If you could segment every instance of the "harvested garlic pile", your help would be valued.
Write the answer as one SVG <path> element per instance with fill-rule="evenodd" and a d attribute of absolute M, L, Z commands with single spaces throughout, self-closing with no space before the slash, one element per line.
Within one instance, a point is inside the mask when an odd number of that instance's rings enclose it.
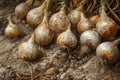
<path fill-rule="evenodd" d="M 29 60 L 33 60 L 38 58 L 40 53 L 39 47 L 48 47 L 53 44 L 57 44 L 57 46 L 64 47 L 68 49 L 69 51 L 73 51 L 73 53 L 76 48 L 80 49 L 78 51 L 79 55 L 77 56 L 80 56 L 88 53 L 92 51 L 96 52 L 96 55 L 104 59 L 110 63 L 114 63 L 118 59 L 119 51 L 118 46 L 120 42 L 119 34 L 118 36 L 117 34 L 119 30 L 119 25 L 115 22 L 117 22 L 116 19 L 112 19 L 112 17 L 116 17 L 115 12 L 113 16 L 111 16 L 111 15 L 114 11 L 115 10 L 111 11 L 110 8 L 105 5 L 110 3 L 109 2 L 109 1 L 106 3 L 106 0 L 101 0 L 93 3 L 89 3 L 89 0 L 80 0 L 80 3 L 77 4 L 73 6 L 72 7 L 71 0 L 68 1 L 66 0 L 62 0 L 60 4 L 56 4 L 54 5 L 52 4 L 58 1 L 54 0 L 45 0 L 38 6 L 34 8 L 32 8 L 32 4 L 33 5 L 35 0 L 27 0 L 27 1 L 18 5 L 15 9 L 15 16 L 16 16 L 20 19 L 25 19 L 26 17 L 26 24 L 28 24 L 31 26 L 35 27 L 35 29 L 31 36 L 29 40 L 22 43 L 19 47 L 19 55 L 20 53 L 22 59 Z M 9 18 L 9 22 L 4 32 L 6 36 L 10 38 L 14 38 L 20 35 L 20 31 L 19 26 L 13 23 L 11 18 Z M 54 11 L 50 8 L 53 7 L 55 6 Z M 113 12 L 109 16 L 109 12 Z M 66 2 L 68 2 L 70 1 L 70 5 Z M 99 6 L 96 5 L 100 5 L 100 8 Z M 95 8 L 99 7 L 98 9 Z M 119 20 L 118 17 L 117 20 Z"/>

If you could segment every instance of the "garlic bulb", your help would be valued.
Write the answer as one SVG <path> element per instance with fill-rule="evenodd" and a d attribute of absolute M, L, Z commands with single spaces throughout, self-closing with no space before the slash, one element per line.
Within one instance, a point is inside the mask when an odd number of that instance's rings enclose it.
<path fill-rule="evenodd" d="M 80 12 L 81 14 L 81 10 L 83 7 L 83 2 L 81 2 L 80 6 L 78 8 L 74 9 L 69 12 L 68 17 L 72 24 L 76 25 L 76 23 L 77 25 L 80 20 L 81 16 Z"/>
<path fill-rule="evenodd" d="M 34 32 L 35 34 L 35 39 L 36 43 L 37 43 L 44 46 L 49 44 L 52 40 L 54 35 L 53 31 L 50 30 L 50 27 L 48 21 L 48 13 L 46 10 L 44 18 L 41 24 L 36 28 Z"/>
<path fill-rule="evenodd" d="M 18 5 L 15 9 L 15 14 L 18 18 L 22 19 L 26 17 L 27 14 L 30 9 L 31 5 L 33 4 L 34 0 L 27 0 L 27 1 Z"/>
<path fill-rule="evenodd" d="M 119 53 L 118 47 L 117 46 L 120 42 L 120 38 L 112 42 L 109 41 L 101 43 L 97 48 L 96 51 L 96 55 L 102 58 L 107 60 L 109 63 L 113 63 L 114 62 L 118 59 Z"/>
<path fill-rule="evenodd" d="M 114 21 L 109 17 L 108 16 L 105 11 L 105 9 L 104 0 L 103 1 L 101 0 L 102 11 L 100 15 L 100 19 L 98 21 L 96 25 L 97 31 L 99 33 L 103 40 L 108 40 L 116 35 L 116 34 L 118 30 L 118 25 L 114 22 L 116 21 Z"/>
<path fill-rule="evenodd" d="M 80 45 L 81 43 L 80 54 L 79 52 L 80 55 L 90 52 L 91 50 L 95 50 L 98 45 L 100 44 L 101 40 L 100 36 L 99 35 L 96 31 L 90 30 L 83 32 L 80 37 Z"/>
<path fill-rule="evenodd" d="M 80 44 L 82 45 L 86 45 L 93 49 L 97 49 L 95 48 L 100 44 L 101 40 L 101 39 L 98 33 L 92 30 L 88 30 L 88 31 L 83 32 L 80 37 Z"/>
<path fill-rule="evenodd" d="M 100 15 L 96 14 L 98 15 L 95 15 L 89 18 L 91 19 L 89 19 L 95 26 L 98 21 L 100 17 Z"/>
<path fill-rule="evenodd" d="M 50 0 L 45 0 L 42 4 L 42 5 L 29 11 L 27 15 L 27 23 L 32 26 L 36 27 L 42 22 L 44 15 L 44 11 L 47 5 L 47 2 Z"/>
<path fill-rule="evenodd" d="M 63 47 L 71 48 L 71 49 L 75 48 L 77 44 L 77 40 L 76 37 L 72 32 L 70 28 L 71 28 L 71 24 L 69 24 L 68 27 L 69 28 L 65 31 L 59 34 L 59 36 L 57 38 L 57 44 Z"/>
<path fill-rule="evenodd" d="M 38 58 L 38 57 L 40 53 L 39 54 L 40 50 L 39 52 L 39 48 L 38 44 L 35 43 L 34 38 L 34 34 L 32 34 L 30 39 L 27 41 L 23 43 L 19 46 L 19 53 L 21 57 L 22 58 L 26 60 L 33 60 L 37 58 Z"/>
<path fill-rule="evenodd" d="M 8 18 L 9 22 L 7 26 L 8 27 L 6 27 L 4 32 L 7 37 L 10 38 L 14 38 L 20 35 L 20 31 L 17 25 L 15 25 L 12 21 L 10 15 Z"/>
<path fill-rule="evenodd" d="M 83 11 L 81 11 L 81 18 L 77 26 L 77 29 L 80 34 L 85 31 L 88 30 L 90 30 L 94 28 L 94 26 L 92 22 L 87 18 L 86 17 Z"/>
<path fill-rule="evenodd" d="M 59 33 L 65 31 L 67 28 L 68 24 L 70 24 L 70 22 L 66 14 L 65 7 L 62 7 L 61 10 L 53 15 L 52 16 L 49 21 L 50 26 L 51 30 L 55 31 L 53 32 L 58 32 Z"/>

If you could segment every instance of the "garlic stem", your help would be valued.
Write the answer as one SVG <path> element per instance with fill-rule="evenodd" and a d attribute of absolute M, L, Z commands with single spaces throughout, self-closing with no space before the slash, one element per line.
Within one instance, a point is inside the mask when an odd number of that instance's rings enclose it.
<path fill-rule="evenodd" d="M 71 23 L 69 23 L 67 31 L 71 31 Z"/>
<path fill-rule="evenodd" d="M 91 6 L 89 10 L 89 14 L 91 14 L 93 11 L 97 3 L 97 0 L 92 0 L 94 1 L 92 6 Z"/>
<path fill-rule="evenodd" d="M 47 0 L 47 5 L 45 6 L 47 6 L 45 10 L 47 10 L 47 12 L 50 7 L 51 1 L 52 0 Z"/>
<path fill-rule="evenodd" d="M 120 19 L 118 15 L 116 15 L 116 14 L 110 7 L 107 1 L 105 0 L 106 3 L 108 8 L 114 17 L 120 22 Z"/>
<path fill-rule="evenodd" d="M 101 1 L 100 3 L 103 10 L 105 7 L 105 0 L 101 0 Z"/>
<path fill-rule="evenodd" d="M 67 6 L 66 0 L 62 0 L 63 4 L 63 6 L 64 4 L 66 8 Z"/>
<path fill-rule="evenodd" d="M 82 10 L 85 3 L 82 1 L 81 3 L 80 1 L 79 8 L 78 6 L 77 10 Z"/>
<path fill-rule="evenodd" d="M 66 10 L 64 5 L 63 5 L 60 11 L 60 13 L 66 15 Z"/>
<path fill-rule="evenodd" d="M 27 41 L 33 44 L 35 43 L 34 34 L 33 32 L 31 35 L 31 38 Z"/>
<path fill-rule="evenodd" d="M 29 6 L 33 5 L 35 0 L 27 0 L 25 3 Z"/>
<path fill-rule="evenodd" d="M 45 8 L 47 3 L 46 4 L 47 0 L 46 0 L 38 7 L 44 8 Z M 42 6 L 43 7 L 41 7 L 41 6 Z"/>
<path fill-rule="evenodd" d="M 105 16 L 106 15 L 105 10 L 105 1 L 103 0 L 101 0 L 101 5 L 102 9 L 101 16 Z"/>
<path fill-rule="evenodd" d="M 86 19 L 86 16 L 84 12 L 82 10 L 80 14 L 81 14 L 81 19 L 83 22 L 83 19 Z"/>
<path fill-rule="evenodd" d="M 113 43 L 116 47 L 120 42 L 120 38 L 116 39 L 118 40 L 113 41 Z"/>
<path fill-rule="evenodd" d="M 48 16 L 48 11 L 45 10 L 44 12 L 45 14 L 42 22 L 48 22 L 48 18 L 49 14 Z"/>
<path fill-rule="evenodd" d="M 36 0 L 33 0 L 31 5 L 33 5 L 35 1 Z"/>
<path fill-rule="evenodd" d="M 10 24 L 12 21 L 11 16 L 7 16 L 9 17 L 7 18 Z"/>
<path fill-rule="evenodd" d="M 89 0 L 82 0 L 85 5 Z"/>

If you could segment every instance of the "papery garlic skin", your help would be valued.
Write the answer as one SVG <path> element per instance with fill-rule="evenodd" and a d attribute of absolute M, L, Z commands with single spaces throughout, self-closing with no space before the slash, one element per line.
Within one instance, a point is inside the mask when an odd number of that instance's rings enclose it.
<path fill-rule="evenodd" d="M 54 35 L 54 34 L 49 28 L 49 24 L 45 22 L 45 23 L 40 24 L 35 30 L 35 39 L 36 43 L 37 43 L 44 46 L 50 44 L 50 41 L 51 43 Z"/>
<path fill-rule="evenodd" d="M 115 36 L 119 28 L 120 27 L 116 24 L 114 20 L 113 20 L 106 14 L 105 9 L 105 1 L 103 0 L 101 0 L 101 4 L 102 10 L 100 14 L 100 18 L 97 23 L 96 25 L 96 29 L 98 33 L 99 33 L 103 40 L 109 40 Z"/>
<path fill-rule="evenodd" d="M 5 32 L 5 35 L 9 38 L 14 38 L 19 36 L 20 34 L 20 30 L 17 25 L 13 23 L 10 16 L 8 18 L 9 22 L 6 28 L 5 29 L 4 34 Z"/>
<path fill-rule="evenodd" d="M 34 39 L 33 34 L 30 39 L 27 41 L 23 43 L 19 46 L 19 53 L 22 59 L 29 60 L 33 60 L 37 58 L 38 58 L 38 57 L 40 53 L 38 43 L 37 45 L 34 41 Z"/>
<path fill-rule="evenodd" d="M 94 27 L 93 23 L 87 18 L 86 17 L 84 13 L 85 12 L 81 12 L 81 19 L 78 24 L 77 27 L 78 32 L 81 34 L 83 32 L 87 30 L 92 30 Z"/>
<path fill-rule="evenodd" d="M 29 11 L 26 18 L 28 24 L 34 27 L 36 27 L 42 22 L 44 15 L 44 11 L 46 7 L 47 1 L 48 0 L 45 0 L 43 4 L 40 6 Z"/>
<path fill-rule="evenodd" d="M 69 25 L 70 22 L 67 16 L 64 8 L 61 8 L 61 10 L 59 12 L 52 15 L 49 21 L 50 27 L 51 30 L 55 32 L 59 32 L 58 33 L 62 32 L 66 30 L 68 25 Z"/>
<path fill-rule="evenodd" d="M 81 0 L 79 7 L 77 7 L 77 8 L 70 11 L 68 15 L 69 20 L 70 20 L 73 25 L 77 25 L 81 19 L 81 12 L 83 11 L 83 7 L 86 2 L 82 1 Z"/>
<path fill-rule="evenodd" d="M 118 46 L 116 46 L 111 42 L 105 42 L 101 43 L 97 48 L 96 51 L 96 55 L 107 60 L 109 63 L 112 63 L 116 61 L 118 57 L 119 53 L 119 51 L 117 47 Z"/>
<path fill-rule="evenodd" d="M 95 26 L 98 21 L 100 17 L 100 15 L 96 14 L 98 15 L 95 15 L 89 18 L 90 22 L 91 21 Z"/>
<path fill-rule="evenodd" d="M 70 28 L 71 24 L 70 26 L 70 23 L 68 29 L 60 34 L 59 35 L 57 38 L 57 44 L 61 46 L 66 47 L 71 49 L 75 48 L 77 44 L 77 40 L 75 35 L 73 33 Z"/>
<path fill-rule="evenodd" d="M 81 45 L 85 45 L 91 48 L 92 49 L 96 49 L 96 47 L 100 44 L 101 40 L 101 39 L 98 33 L 94 31 L 90 30 L 83 32 L 80 37 L 80 43 Z"/>
<path fill-rule="evenodd" d="M 47 8 L 44 12 L 44 17 L 42 23 L 40 24 L 39 25 L 35 30 L 34 32 L 35 36 L 35 42 L 43 46 L 45 46 L 51 43 L 54 36 L 54 34 L 52 30 L 50 28 L 49 21 L 48 23 L 49 17 L 48 19 L 49 15 Z"/>
<path fill-rule="evenodd" d="M 116 35 L 116 34 L 118 30 L 118 25 L 110 18 L 106 15 L 106 16 L 100 18 L 96 25 L 96 29 L 98 33 L 99 33 L 103 40 L 108 40 Z"/>
<path fill-rule="evenodd" d="M 18 5 L 17 6 L 15 9 L 15 14 L 18 18 L 22 19 L 25 18 L 28 12 L 29 11 L 32 4 L 34 0 L 27 0 L 27 1 Z"/>
<path fill-rule="evenodd" d="M 78 24 L 78 23 L 80 20 L 81 15 L 80 17 L 80 11 L 78 10 L 71 10 L 73 11 L 69 12 L 68 17 L 72 24 L 76 24 L 74 25 Z"/>

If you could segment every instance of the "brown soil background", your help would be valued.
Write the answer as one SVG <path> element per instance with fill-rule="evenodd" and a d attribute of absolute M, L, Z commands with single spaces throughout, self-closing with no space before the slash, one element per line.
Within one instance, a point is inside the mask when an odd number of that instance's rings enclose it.
<path fill-rule="evenodd" d="M 102 59 L 95 56 L 95 52 L 94 51 L 88 54 L 81 56 L 80 57 L 76 56 L 75 52 L 73 53 L 68 53 L 65 51 L 60 49 L 54 44 L 51 45 L 42 49 L 42 55 L 43 57 L 36 60 L 37 61 L 29 62 L 25 61 L 21 59 L 20 58 L 18 54 L 18 46 L 23 42 L 29 39 L 30 35 L 33 31 L 33 29 L 24 21 L 16 25 L 21 26 L 22 29 L 25 34 L 24 36 L 16 38 L 17 39 L 8 39 L 4 34 L 4 30 L 7 24 L 7 20 L 6 18 L 11 14 L 15 15 L 14 14 L 14 9 L 16 6 L 16 5 L 25 0 L 8 0 L 6 1 L 0 2 L 0 80 L 120 80 L 120 58 L 116 63 L 112 64 L 106 64 Z M 15 19 L 16 19 L 16 17 L 12 18 Z"/>

